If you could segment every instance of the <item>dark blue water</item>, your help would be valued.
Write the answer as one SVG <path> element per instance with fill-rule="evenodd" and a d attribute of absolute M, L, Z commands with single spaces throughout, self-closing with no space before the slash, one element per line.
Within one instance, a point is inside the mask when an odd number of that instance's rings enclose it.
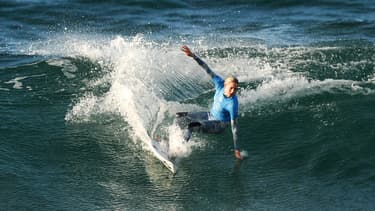
<path fill-rule="evenodd" d="M 252 1 L 124 1 L 19 0 L 0 2 L 0 208 L 6 210 L 277 210 L 371 210 L 375 208 L 373 197 L 375 190 L 375 112 L 375 3 L 371 1 L 317 1 L 313 2 L 256 0 Z M 174 112 L 209 110 L 214 91 L 208 77 L 194 61 L 184 55 L 179 49 L 184 44 L 188 45 L 221 76 L 236 75 L 240 81 L 239 99 L 240 103 L 239 136 L 241 147 L 250 155 L 241 163 L 233 157 L 232 136 L 229 129 L 222 135 L 195 134 L 189 144 L 181 144 L 180 131 L 172 126 Z M 177 174 L 173 175 L 148 151 L 147 142 L 153 136 L 161 136 L 170 141 L 170 151 L 180 157 Z"/>

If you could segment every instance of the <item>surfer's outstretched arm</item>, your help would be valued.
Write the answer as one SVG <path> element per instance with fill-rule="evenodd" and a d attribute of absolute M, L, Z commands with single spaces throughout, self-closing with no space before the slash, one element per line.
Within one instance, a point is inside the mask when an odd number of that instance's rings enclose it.
<path fill-rule="evenodd" d="M 231 120 L 231 124 L 233 139 L 234 149 L 234 153 L 236 158 L 241 160 L 243 159 L 241 155 L 239 150 L 238 133 L 238 125 L 237 127 L 238 123 L 237 118 L 233 120 Z"/>
<path fill-rule="evenodd" d="M 191 57 L 205 70 L 207 74 L 211 76 L 211 78 L 215 77 L 216 75 L 206 63 L 193 53 L 192 54 L 191 50 L 185 45 L 181 47 L 181 49 L 187 56 Z"/>

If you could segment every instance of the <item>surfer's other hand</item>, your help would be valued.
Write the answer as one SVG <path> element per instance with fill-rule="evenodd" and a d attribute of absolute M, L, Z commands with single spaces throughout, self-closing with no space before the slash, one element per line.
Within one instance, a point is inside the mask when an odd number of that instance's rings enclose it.
<path fill-rule="evenodd" d="M 187 56 L 191 57 L 195 56 L 194 55 L 191 51 L 188 46 L 184 45 L 181 47 L 181 49 Z"/>
<path fill-rule="evenodd" d="M 241 155 L 239 150 L 235 150 L 234 153 L 235 157 L 240 160 L 243 160 L 243 157 Z"/>

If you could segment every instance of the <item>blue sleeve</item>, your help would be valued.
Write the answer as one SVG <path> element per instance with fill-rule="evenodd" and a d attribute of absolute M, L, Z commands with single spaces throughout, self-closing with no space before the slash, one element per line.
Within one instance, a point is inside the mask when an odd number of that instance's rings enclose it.
<path fill-rule="evenodd" d="M 216 75 L 206 63 L 197 56 L 194 54 L 193 53 L 193 58 L 206 72 L 208 74 L 212 77 L 211 78 L 215 77 Z"/>
<path fill-rule="evenodd" d="M 216 75 L 212 78 L 212 80 L 215 86 L 215 90 L 218 90 L 224 87 L 224 80 L 220 77 Z"/>

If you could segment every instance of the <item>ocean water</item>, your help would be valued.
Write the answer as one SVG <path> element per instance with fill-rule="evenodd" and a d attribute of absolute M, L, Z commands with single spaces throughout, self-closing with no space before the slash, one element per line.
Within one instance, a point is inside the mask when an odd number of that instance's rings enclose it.
<path fill-rule="evenodd" d="M 251 1 L 185 1 L 171 0 L 153 1 L 35 0 L 0 1 L 0 210 L 374 210 L 375 176 L 375 33 L 375 1 L 325 0 L 312 2 L 255 0 Z M 195 134 L 187 145 L 181 142 L 181 131 L 173 126 L 173 114 L 179 111 L 204 111 L 210 108 L 214 91 L 208 76 L 195 62 L 180 51 L 180 45 L 188 45 L 218 74 L 224 77 L 231 74 L 236 75 L 240 81 L 239 99 L 240 103 L 239 134 L 241 149 L 247 151 L 249 157 L 240 163 L 233 156 L 232 136 L 229 129 L 220 135 Z M 156 135 L 170 142 L 170 152 L 179 157 L 177 175 L 172 175 L 148 150 L 147 141 Z"/>

